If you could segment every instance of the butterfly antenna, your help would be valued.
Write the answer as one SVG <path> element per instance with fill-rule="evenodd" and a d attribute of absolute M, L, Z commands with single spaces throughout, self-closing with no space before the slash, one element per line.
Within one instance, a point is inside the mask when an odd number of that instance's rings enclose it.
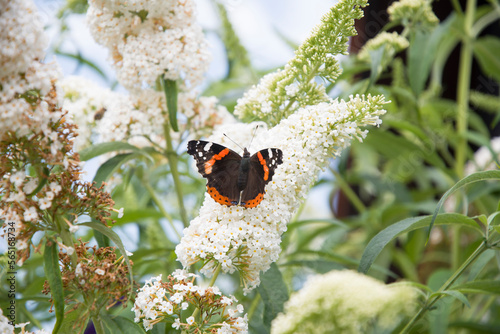
<path fill-rule="evenodd" d="M 242 149 L 240 150 L 244 150 L 244 148 L 242 147 L 228 136 L 224 133 L 223 134 L 223 135 L 235 144 L 240 148 Z"/>
<path fill-rule="evenodd" d="M 248 146 L 249 149 L 251 145 L 254 138 L 256 134 L 257 128 L 258 130 L 259 125 L 257 125 L 254 130 L 253 135 L 250 142 Z"/>

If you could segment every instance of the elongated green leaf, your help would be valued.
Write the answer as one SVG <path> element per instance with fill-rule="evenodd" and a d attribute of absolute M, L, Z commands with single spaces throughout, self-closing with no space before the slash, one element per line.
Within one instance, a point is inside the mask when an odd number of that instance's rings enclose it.
<path fill-rule="evenodd" d="M 414 217 L 405 219 L 390 226 L 378 233 L 369 243 L 365 249 L 361 259 L 358 271 L 365 274 L 370 268 L 377 257 L 386 245 L 399 235 L 418 229 L 427 227 L 433 218 L 432 216 L 423 216 L 421 217 Z M 464 215 L 453 213 L 439 214 L 434 222 L 438 225 L 455 224 L 469 227 L 475 229 L 480 233 L 482 232 L 480 228 L 474 220 Z"/>
<path fill-rule="evenodd" d="M 412 161 L 416 158 L 424 160 L 433 165 L 442 169 L 447 169 L 441 158 L 437 155 L 436 150 L 430 150 L 418 145 L 407 139 L 389 132 L 377 131 L 373 131 L 370 135 L 369 140 L 366 141 L 366 144 L 371 146 L 375 150 L 383 154 L 391 159 L 398 159 L 402 157 L 407 157 L 411 156 L 413 158 L 407 160 Z"/>
<path fill-rule="evenodd" d="M 436 295 L 437 294 L 442 294 L 451 296 L 459 300 L 460 301 L 469 308 L 471 307 L 469 302 L 466 296 L 462 293 L 456 290 L 447 290 L 445 291 L 440 291 L 442 292 L 432 294 L 432 296 Z"/>
<path fill-rule="evenodd" d="M 283 266 L 292 266 L 307 267 L 312 269 L 319 273 L 323 274 L 328 272 L 332 270 L 338 270 L 345 269 L 346 267 L 338 263 L 332 261 L 320 260 L 293 260 L 295 261 L 290 261 L 283 264 Z"/>
<path fill-rule="evenodd" d="M 111 152 L 120 151 L 137 151 L 141 149 L 128 143 L 116 141 L 117 142 L 109 142 L 93 145 L 82 150 L 79 154 L 82 161 L 86 161 L 103 154 Z"/>
<path fill-rule="evenodd" d="M 138 157 L 138 154 L 128 153 L 120 154 L 113 157 L 100 166 L 96 173 L 93 180 L 98 187 L 112 175 L 114 171 L 118 169 L 121 165 L 128 161 Z"/>
<path fill-rule="evenodd" d="M 417 30 L 412 36 L 408 54 L 408 60 L 409 82 L 412 89 L 417 96 L 422 92 L 428 77 L 440 43 L 445 34 L 449 33 L 450 23 L 446 22 L 438 26 L 430 33 Z"/>
<path fill-rule="evenodd" d="M 60 51 L 59 49 L 56 49 L 55 52 L 58 55 L 65 56 L 77 60 L 79 64 L 84 64 L 95 70 L 95 71 L 107 81 L 109 79 L 108 78 L 104 72 L 94 63 L 87 59 L 83 57 L 80 53 L 74 54 L 69 53 Z"/>
<path fill-rule="evenodd" d="M 99 247 L 109 247 L 110 245 L 110 239 L 100 232 L 96 230 L 93 230 L 94 234 L 94 238 L 95 238 Z"/>
<path fill-rule="evenodd" d="M 281 274 L 276 264 L 274 262 L 268 271 L 261 275 L 261 283 L 258 288 L 260 294 L 264 303 L 264 313 L 263 322 L 267 329 L 270 329 L 271 323 L 278 313 L 283 311 L 284 304 L 288 299 L 288 291 Z"/>
<path fill-rule="evenodd" d="M 385 52 L 385 45 L 381 45 L 378 49 L 370 51 L 369 50 L 371 68 L 370 77 L 367 89 L 367 92 L 370 88 L 376 81 L 382 72 L 383 70 L 384 54 L 386 57 Z M 385 63 L 387 64 L 387 60 L 385 60 L 386 62 Z"/>
<path fill-rule="evenodd" d="M 71 311 L 66 314 L 63 322 L 60 329 L 60 333 L 66 334 L 67 333 L 82 333 L 85 329 L 88 323 L 90 316 L 90 314 L 87 306 L 82 303 L 75 309 L 73 309 L 73 306 L 69 306 L 66 310 L 71 309 Z M 76 323 L 80 323 L 83 328 L 75 328 Z"/>
<path fill-rule="evenodd" d="M 118 248 L 125 259 L 129 272 L 130 287 L 131 289 L 130 296 L 134 293 L 133 282 L 133 274 L 129 259 L 124 246 L 120 238 L 112 229 L 107 227 L 101 223 L 96 222 L 92 221 L 93 222 L 88 222 L 79 224 L 77 225 L 82 225 L 87 226 L 101 233 L 107 237 L 112 241 L 113 241 Z"/>
<path fill-rule="evenodd" d="M 348 225 L 338 220 L 334 219 L 310 219 L 306 220 L 303 220 L 291 222 L 292 223 L 288 224 L 288 229 L 307 225 L 318 224 L 329 225 L 344 228 L 348 228 Z"/>
<path fill-rule="evenodd" d="M 453 286 L 453 290 L 457 290 L 464 293 L 472 293 L 489 294 L 500 295 L 500 281 L 496 280 L 479 280 L 470 282 Z"/>
<path fill-rule="evenodd" d="M 443 195 L 438 203 L 429 226 L 428 238 L 429 238 L 431 230 L 435 222 L 435 220 L 441 208 L 445 201 L 452 193 L 461 188 L 472 183 L 488 180 L 496 179 L 500 179 L 500 171 L 480 171 L 482 172 L 477 172 L 467 176 L 459 181 Z"/>
<path fill-rule="evenodd" d="M 44 269 L 47 280 L 49 283 L 51 294 L 54 304 L 56 319 L 56 323 L 52 333 L 56 334 L 59 330 L 64 319 L 64 295 L 61 274 L 59 263 L 58 250 L 56 241 L 52 238 L 47 238 L 44 251 Z"/>
<path fill-rule="evenodd" d="M 122 316 L 111 316 L 102 314 L 98 317 L 104 325 L 105 331 L 108 334 L 144 334 L 144 330 L 136 323 L 129 319 Z"/>
<path fill-rule="evenodd" d="M 498 81 L 500 81 L 500 59 L 498 56 L 500 53 L 500 38 L 491 36 L 486 36 L 477 39 L 474 43 L 473 48 L 474 54 L 476 57 L 483 72 L 489 74 Z"/>
<path fill-rule="evenodd" d="M 162 78 L 163 85 L 169 117 L 170 124 L 172 128 L 175 132 L 179 131 L 177 119 L 177 101 L 178 95 L 177 82 L 173 80 L 165 80 Z"/>
<path fill-rule="evenodd" d="M 115 226 L 122 225 L 127 223 L 140 221 L 148 218 L 159 219 L 164 218 L 164 215 L 156 209 L 150 208 L 144 208 L 136 210 L 132 209 L 127 209 L 126 214 L 121 218 L 117 218 Z"/>

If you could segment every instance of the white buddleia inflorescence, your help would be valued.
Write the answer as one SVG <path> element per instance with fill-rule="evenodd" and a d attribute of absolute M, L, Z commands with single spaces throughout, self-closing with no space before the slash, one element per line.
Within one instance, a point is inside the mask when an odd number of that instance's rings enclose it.
<path fill-rule="evenodd" d="M 292 295 L 285 305 L 285 312 L 280 314 L 272 321 L 271 334 L 315 333 L 319 334 L 336 333 L 352 334 L 357 333 L 371 333 L 392 332 L 399 323 L 412 314 L 417 305 L 417 294 L 415 289 L 405 284 L 397 284 L 387 285 L 373 278 L 354 271 L 345 270 L 341 271 L 333 271 L 323 275 L 317 275 L 310 278 L 300 290 Z"/>
<path fill-rule="evenodd" d="M 264 199 L 257 207 L 249 209 L 238 206 L 225 206 L 217 203 L 207 194 L 199 214 L 184 231 L 184 235 L 176 250 L 179 261 L 186 267 L 200 260 L 207 262 L 201 271 L 209 276 L 220 263 L 223 271 L 231 273 L 237 270 L 243 278 L 246 293 L 260 284 L 259 274 L 266 271 L 279 256 L 281 236 L 291 218 L 305 198 L 309 189 L 317 179 L 319 171 L 326 167 L 331 156 L 336 156 L 355 139 L 362 141 L 368 131 L 363 127 L 371 125 L 378 126 L 381 122 L 379 117 L 385 113 L 383 96 L 351 97 L 349 101 L 334 100 L 329 103 L 322 103 L 302 109 L 283 120 L 276 126 L 268 130 L 260 126 L 250 149 L 252 153 L 262 149 L 273 147 L 281 149 L 283 153 L 283 164 L 277 168 L 271 182 L 267 185 Z M 248 143 L 257 123 L 241 124 L 222 126 L 209 140 L 228 146 L 236 151 L 240 150 L 232 143 L 227 141 L 221 133 L 225 133 L 238 143 Z"/>
<path fill-rule="evenodd" d="M 160 75 L 169 80 L 175 80 L 182 79 L 188 86 L 193 87 L 201 83 L 204 74 L 208 67 L 210 57 L 201 27 L 195 22 L 195 7 L 193 1 L 189 0 L 118 1 L 92 0 L 87 14 L 87 21 L 91 32 L 95 40 L 109 49 L 113 64 L 117 72 L 118 82 L 131 91 L 148 87 L 155 87 L 155 82 Z"/>

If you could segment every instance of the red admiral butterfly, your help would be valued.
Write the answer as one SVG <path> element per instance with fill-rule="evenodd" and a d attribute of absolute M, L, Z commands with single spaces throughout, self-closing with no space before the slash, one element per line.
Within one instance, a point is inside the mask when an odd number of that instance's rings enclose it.
<path fill-rule="evenodd" d="M 218 203 L 229 206 L 236 205 L 240 205 L 248 208 L 252 208 L 258 205 L 264 199 L 265 188 L 266 184 L 270 182 L 278 165 L 283 163 L 281 149 L 270 148 L 259 151 L 251 156 L 247 149 L 244 148 L 243 158 L 237 153 L 219 144 L 205 141 L 193 141 L 188 142 L 188 153 L 195 158 L 200 174 L 208 180 L 207 185 L 207 190 L 210 196 Z"/>

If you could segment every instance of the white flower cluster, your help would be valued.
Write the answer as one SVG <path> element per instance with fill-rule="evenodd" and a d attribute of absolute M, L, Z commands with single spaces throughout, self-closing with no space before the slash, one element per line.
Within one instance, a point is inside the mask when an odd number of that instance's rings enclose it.
<path fill-rule="evenodd" d="M 207 70 L 210 57 L 201 27 L 195 21 L 195 7 L 192 0 L 113 1 L 109 0 L 91 0 L 89 9 L 87 13 L 87 19 L 92 35 L 97 42 L 109 48 L 112 59 L 117 71 L 118 81 L 129 90 L 140 89 L 146 86 L 154 87 L 157 79 L 161 74 L 165 79 L 174 80 L 183 79 L 189 86 L 196 86 L 202 81 L 204 72 Z"/>
<path fill-rule="evenodd" d="M 388 63 L 393 57 L 396 53 L 401 51 L 405 49 L 409 46 L 409 41 L 404 37 L 400 35 L 396 32 L 389 33 L 384 31 L 380 33 L 375 37 L 367 42 L 363 47 L 358 54 L 358 58 L 364 61 L 370 61 L 370 56 L 369 52 L 374 51 L 378 49 L 384 45 L 384 58 L 383 56 L 384 63 Z"/>
<path fill-rule="evenodd" d="M 104 117 L 111 104 L 125 99 L 126 97 L 118 93 L 113 92 L 109 89 L 98 86 L 94 82 L 78 76 L 68 76 L 59 82 L 60 87 L 64 93 L 63 102 L 63 108 L 68 112 L 68 116 L 72 122 L 78 125 L 78 136 L 74 141 L 74 150 L 78 152 L 92 143 L 95 132 L 94 128 L 98 120 Z"/>
<path fill-rule="evenodd" d="M 0 97 L 0 141 L 12 135 L 21 137 L 33 132 L 43 132 L 47 138 L 56 136 L 48 126 L 49 123 L 57 120 L 62 116 L 59 111 L 50 110 L 49 105 L 57 105 L 59 101 L 56 94 L 49 94 L 53 88 L 55 81 L 61 74 L 56 64 L 43 64 L 38 61 L 44 57 L 44 49 L 47 43 L 36 9 L 32 1 L 1 1 L 0 6 L 0 57 L 0 80 L 1 84 Z M 58 150 L 61 144 L 54 140 L 54 150 Z"/>
<path fill-rule="evenodd" d="M 0 78 L 2 85 L 2 89 L 0 92 L 0 127 L 2 130 L 0 134 L 1 141 L 11 134 L 20 137 L 25 136 L 32 132 L 43 132 L 48 138 L 54 134 L 47 124 L 57 121 L 62 115 L 60 111 L 49 110 L 49 104 L 55 105 L 59 102 L 58 97 L 48 94 L 53 88 L 53 85 L 60 74 L 59 68 L 56 63 L 47 64 L 43 64 L 35 60 L 28 67 L 6 76 Z M 59 149 L 57 140 L 54 144 L 54 151 Z M 0 37 L 0 45 L 2 38 Z M 37 103 L 30 103 L 33 101 Z"/>
<path fill-rule="evenodd" d="M 422 28 L 430 29 L 438 24 L 439 20 L 433 12 L 432 10 L 431 1 L 427 0 L 400 0 L 392 3 L 388 9 L 389 19 L 391 22 L 400 21 L 405 25 L 412 23 L 413 25 L 420 24 Z"/>
<path fill-rule="evenodd" d="M 36 7 L 32 1 L 5 1 L 0 1 L 0 31 L 2 32 L 0 38 L 0 72 L 2 77 L 24 71 L 31 66 L 34 59 L 42 59 L 44 56 L 44 50 L 47 46 L 48 41 L 44 33 L 42 24 L 37 14 Z"/>
<path fill-rule="evenodd" d="M 0 333 L 5 334 L 15 334 L 15 328 L 21 328 L 21 332 L 19 333 L 26 334 L 49 334 L 49 332 L 43 329 L 39 330 L 35 332 L 31 332 L 24 329 L 30 322 L 23 323 L 12 326 L 9 321 L 7 317 L 3 315 L 3 311 L 0 307 Z"/>
<path fill-rule="evenodd" d="M 152 329 L 153 325 L 165 319 L 169 320 L 173 323 L 172 327 L 176 329 L 187 328 L 197 325 L 193 316 L 186 318 L 186 323 L 182 323 L 180 313 L 188 308 L 190 304 L 204 302 L 203 306 L 204 312 L 212 314 L 219 312 L 225 320 L 219 324 L 211 324 L 212 327 L 218 327 L 218 333 L 247 333 L 248 327 L 246 315 L 243 317 L 235 317 L 236 314 L 243 313 L 243 306 L 240 304 L 233 308 L 228 308 L 238 302 L 234 296 L 227 297 L 223 295 L 217 287 L 211 287 L 205 288 L 193 284 L 191 279 L 197 276 L 189 273 L 183 270 L 176 270 L 170 279 L 170 284 L 162 281 L 162 274 L 147 281 L 144 286 L 140 289 L 132 310 L 135 314 L 135 322 L 142 322 L 146 331 Z M 210 310 L 221 306 L 224 310 Z M 200 305 L 194 305 L 196 308 Z M 228 314 L 224 314 L 226 310 Z"/>
<path fill-rule="evenodd" d="M 23 217 L 16 213 L 10 206 L 4 211 L 0 209 L 0 220 L 4 220 L 16 224 L 16 231 L 21 231 L 23 222 L 37 223 L 40 219 L 39 211 L 49 209 L 52 205 L 53 200 L 63 188 L 57 182 L 52 182 L 47 184 L 38 192 L 36 196 L 32 196 L 31 206 L 25 208 Z M 9 195 L 2 199 L 6 203 L 15 203 L 23 207 L 26 202 L 26 196 L 31 194 L 38 186 L 38 179 L 35 177 L 30 177 L 26 175 L 25 171 L 19 171 L 10 175 L 5 175 L 3 180 L 0 180 L 0 188 L 9 189 L 9 184 L 15 186 L 9 193 Z M 16 245 L 17 250 L 24 250 L 27 246 L 26 242 L 18 241 Z M 22 263 L 17 264 L 22 266 Z"/>
<path fill-rule="evenodd" d="M 259 127 L 251 151 L 274 147 L 283 150 L 283 164 L 278 166 L 271 182 L 267 187 L 264 199 L 257 207 L 249 209 L 237 206 L 228 207 L 217 203 L 207 194 L 199 214 L 184 231 L 184 235 L 176 250 L 178 260 L 186 267 L 200 260 L 207 262 L 202 269 L 203 274 L 211 275 L 214 269 L 220 264 L 225 272 L 231 273 L 238 270 L 246 285 L 244 291 L 248 292 L 260 284 L 259 273 L 267 271 L 271 263 L 279 258 L 281 236 L 292 216 L 305 198 L 309 189 L 317 178 L 319 171 L 326 167 L 331 156 L 340 154 L 341 150 L 349 145 L 352 139 L 364 140 L 368 130 L 361 130 L 362 126 L 371 125 L 378 126 L 381 122 L 379 117 L 385 113 L 383 96 L 365 97 L 355 96 L 347 102 L 336 100 L 301 109 L 270 130 Z M 210 140 L 234 148 L 234 144 L 223 139 L 222 131 L 239 143 L 248 143 L 256 124 L 231 124 L 221 128 Z"/>
<path fill-rule="evenodd" d="M 343 270 L 345 271 L 333 271 L 323 275 L 312 276 L 299 292 L 294 293 L 285 305 L 285 313 L 277 316 L 272 323 L 271 334 L 310 333 L 324 334 L 331 333 L 370 333 L 391 332 L 398 323 L 411 314 L 415 310 L 417 294 L 414 289 L 406 285 L 398 285 L 388 286 L 373 278 L 354 271 Z"/>
<path fill-rule="evenodd" d="M 61 87 L 64 92 L 64 109 L 68 111 L 69 116 L 78 126 L 77 130 L 79 135 L 74 142 L 75 150 L 78 151 L 92 144 L 114 141 L 126 141 L 139 147 L 150 146 L 152 142 L 159 145 L 164 145 L 163 125 L 167 116 L 165 111 L 166 107 L 165 97 L 163 93 L 148 89 L 137 91 L 130 95 L 125 95 L 103 88 L 88 80 L 78 77 L 69 77 L 62 80 Z M 194 92 L 183 92 L 178 94 L 178 113 L 184 115 L 178 120 L 181 130 L 189 130 L 192 136 L 208 135 L 208 131 L 221 124 L 235 122 L 234 118 L 225 107 L 218 104 L 217 97 L 196 97 Z"/>

